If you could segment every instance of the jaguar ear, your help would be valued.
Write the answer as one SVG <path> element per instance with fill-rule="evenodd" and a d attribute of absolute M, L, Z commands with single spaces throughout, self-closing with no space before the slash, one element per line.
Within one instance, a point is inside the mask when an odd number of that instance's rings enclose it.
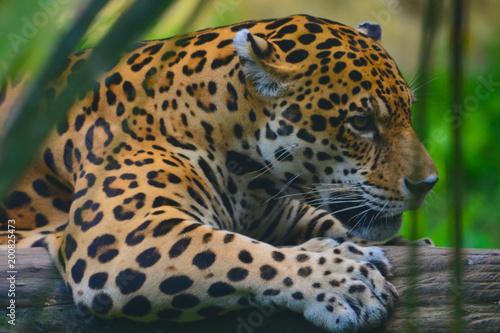
<path fill-rule="evenodd" d="M 365 22 L 358 25 L 357 30 L 358 31 L 366 35 L 374 40 L 374 41 L 379 42 L 381 41 L 382 31 L 380 25 L 373 23 L 369 22 Z"/>
<path fill-rule="evenodd" d="M 240 58 L 243 68 L 244 73 L 253 83 L 257 91 L 264 96 L 269 97 L 276 97 L 284 95 L 289 89 L 289 79 L 293 69 L 282 65 L 275 48 L 273 44 L 258 36 L 251 34 L 247 29 L 243 29 L 236 34 L 233 40 L 236 52 Z"/>

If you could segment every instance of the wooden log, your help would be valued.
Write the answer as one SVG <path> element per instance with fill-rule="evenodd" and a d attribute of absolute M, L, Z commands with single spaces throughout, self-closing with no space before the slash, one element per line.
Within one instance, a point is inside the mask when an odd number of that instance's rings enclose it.
<path fill-rule="evenodd" d="M 16 326 L 12 327 L 8 322 L 9 316 L 0 316 L 0 331 L 11 330 L 22 332 L 36 331 L 65 332 L 134 332 L 140 330 L 146 332 L 205 332 L 209 333 L 230 332 L 244 333 L 261 332 L 280 332 L 284 333 L 299 332 L 323 332 L 305 321 L 299 314 L 273 309 L 254 309 L 232 313 L 212 319 L 186 324 L 176 324 L 168 322 L 144 323 L 133 322 L 125 319 L 103 320 L 78 311 L 65 285 L 47 252 L 39 247 L 34 249 L 17 249 L 16 254 L 16 276 L 15 298 L 8 297 L 10 286 L 6 251 L 0 251 L 0 312 L 8 311 L 10 299 L 15 299 Z M 410 324 L 417 328 L 416 332 L 449 332 L 452 314 L 451 302 L 454 294 L 451 281 L 450 263 L 452 259 L 452 249 L 427 247 L 418 249 L 418 275 L 413 278 L 418 302 L 409 312 L 406 299 L 409 294 L 409 247 L 384 247 L 393 266 L 393 276 L 389 279 L 397 288 L 401 297 L 386 326 L 377 332 L 406 332 Z M 464 293 L 463 324 L 464 332 L 500 332 L 500 250 L 464 249 L 461 257 L 464 269 L 463 285 Z"/>

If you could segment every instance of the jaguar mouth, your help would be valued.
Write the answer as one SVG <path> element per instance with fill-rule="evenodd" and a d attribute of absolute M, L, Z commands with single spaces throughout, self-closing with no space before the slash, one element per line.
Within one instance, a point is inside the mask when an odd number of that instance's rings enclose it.
<path fill-rule="evenodd" d="M 402 221 L 402 213 L 395 214 L 388 210 L 384 210 L 383 206 L 377 207 L 373 205 L 368 205 L 366 199 L 361 198 L 349 200 L 331 197 L 329 201 L 328 208 L 332 215 L 336 218 L 349 230 L 349 234 L 370 240 L 380 240 L 388 238 L 396 234 L 400 229 Z"/>
<path fill-rule="evenodd" d="M 305 197 L 305 202 L 318 208 L 328 210 L 348 231 L 348 235 L 362 238 L 371 241 L 381 241 L 389 238 L 397 234 L 401 227 L 403 219 L 402 216 L 403 211 L 399 209 L 396 201 L 388 201 L 387 204 L 381 204 L 368 197 L 352 191 L 340 191 L 334 189 L 326 198 L 320 194 L 321 189 L 318 193 L 310 192 Z"/>
<path fill-rule="evenodd" d="M 380 225 L 387 225 L 400 224 L 402 221 L 402 214 L 391 215 L 383 214 L 383 212 L 368 208 L 350 208 L 346 209 L 335 204 L 329 204 L 329 210 L 333 216 L 337 218 L 346 227 L 350 229 L 356 229 L 371 228 Z"/>

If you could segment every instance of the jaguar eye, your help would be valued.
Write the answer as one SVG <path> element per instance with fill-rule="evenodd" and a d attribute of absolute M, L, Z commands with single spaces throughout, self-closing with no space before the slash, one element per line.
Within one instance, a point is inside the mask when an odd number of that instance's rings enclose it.
<path fill-rule="evenodd" d="M 358 131 L 365 132 L 373 131 L 375 130 L 375 126 L 373 120 L 371 116 L 354 116 L 349 119 L 350 124 L 352 125 L 354 129 Z"/>

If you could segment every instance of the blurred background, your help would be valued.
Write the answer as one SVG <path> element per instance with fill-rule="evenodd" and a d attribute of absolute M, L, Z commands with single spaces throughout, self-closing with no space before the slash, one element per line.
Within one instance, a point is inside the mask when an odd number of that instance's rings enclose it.
<path fill-rule="evenodd" d="M 460 125 L 462 133 L 462 182 L 463 200 L 460 208 L 463 213 L 463 247 L 486 248 L 500 248 L 500 60 L 500 23 L 498 17 L 500 6 L 499 0 L 477 0 L 465 2 L 465 33 L 462 39 L 464 71 L 462 101 L 453 107 L 451 90 L 454 77 L 451 72 L 450 49 L 452 10 L 452 1 L 382 0 L 290 0 L 286 1 L 252 0 L 178 0 L 173 2 L 153 25 L 142 35 L 141 39 L 163 38 L 191 31 L 255 19 L 280 17 L 301 13 L 327 18 L 354 27 L 367 20 L 382 25 L 383 35 L 382 44 L 395 60 L 404 76 L 416 92 L 419 102 L 413 110 L 419 135 L 437 164 L 440 180 L 422 208 L 416 213 L 406 213 L 402 235 L 411 238 L 430 237 L 439 246 L 454 246 L 454 219 L 452 194 L 457 190 L 453 173 L 456 167 L 453 157 L 453 129 Z M 0 78 L 26 72 L 39 73 L 48 62 L 58 41 L 69 29 L 88 2 L 80 0 L 0 0 Z M 95 18 L 78 45 L 78 49 L 96 46 L 120 16 L 134 2 L 129 0 L 111 0 Z M 2 173 L 0 180 L 10 176 Z M 459 117 L 453 118 L 454 111 Z"/>

